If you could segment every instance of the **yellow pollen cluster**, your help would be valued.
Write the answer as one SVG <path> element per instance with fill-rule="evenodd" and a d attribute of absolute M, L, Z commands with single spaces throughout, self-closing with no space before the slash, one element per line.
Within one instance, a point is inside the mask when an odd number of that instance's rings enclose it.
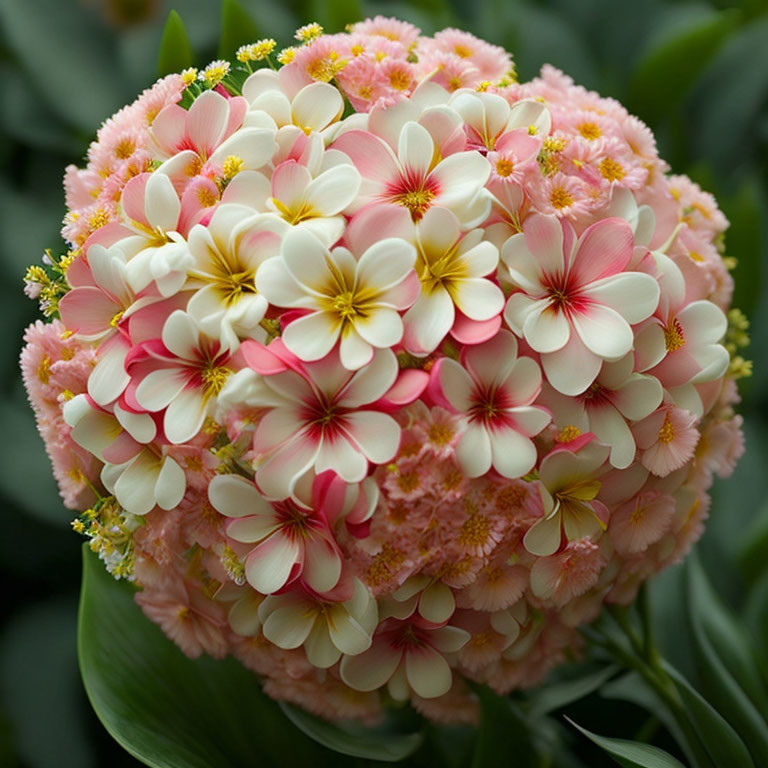
<path fill-rule="evenodd" d="M 571 442 L 577 438 L 582 434 L 580 429 L 573 425 L 566 425 L 558 434 L 555 441 L 562 443 L 567 443 Z"/>
<path fill-rule="evenodd" d="M 227 367 L 210 365 L 202 371 L 201 376 L 205 389 L 203 394 L 207 397 L 215 396 L 219 394 L 231 372 Z"/>
<path fill-rule="evenodd" d="M 183 84 L 187 87 L 194 83 L 197 79 L 198 75 L 198 70 L 195 68 L 186 68 L 181 73 Z"/>
<path fill-rule="evenodd" d="M 475 512 L 463 523 L 458 539 L 459 543 L 465 546 L 480 547 L 484 546 L 488 542 L 490 530 L 488 520 L 483 516 Z"/>
<path fill-rule="evenodd" d="M 402 91 L 408 90 L 411 84 L 411 78 L 409 73 L 405 70 L 393 69 L 389 75 L 389 80 L 390 84 L 395 90 Z"/>
<path fill-rule="evenodd" d="M 571 206 L 575 202 L 573 197 L 563 186 L 558 186 L 553 188 L 550 194 L 550 201 L 553 207 L 558 210 Z"/>
<path fill-rule="evenodd" d="M 680 322 L 674 317 L 667 325 L 664 329 L 665 344 L 668 352 L 673 352 L 681 348 L 685 343 L 685 339 Z"/>
<path fill-rule="evenodd" d="M 98 208 L 89 218 L 88 223 L 90 230 L 96 230 L 108 224 L 110 220 L 108 212 L 102 208 Z"/>
<path fill-rule="evenodd" d="M 357 308 L 355 305 L 355 298 L 352 292 L 347 291 L 335 297 L 333 301 L 333 308 L 345 321 L 356 317 L 359 313 Z"/>
<path fill-rule="evenodd" d="M 362 55 L 365 51 L 364 45 L 357 44 L 352 46 L 350 50 L 351 54 L 355 57 Z"/>
<path fill-rule="evenodd" d="M 197 190 L 197 194 L 198 200 L 202 208 L 207 208 L 216 204 L 219 200 L 219 196 L 213 191 L 209 187 L 200 185 Z"/>
<path fill-rule="evenodd" d="M 430 442 L 436 445 L 446 445 L 450 443 L 455 434 L 454 430 L 449 426 L 445 424 L 432 424 L 428 432 L 428 437 Z"/>
<path fill-rule="evenodd" d="M 431 190 L 425 189 L 406 191 L 395 198 L 395 202 L 409 209 L 413 220 L 417 221 L 421 219 L 429 208 L 435 196 Z"/>
<path fill-rule="evenodd" d="M 297 51 L 296 47 L 291 46 L 283 49 L 279 52 L 277 56 L 277 61 L 282 65 L 290 64 L 293 60 Z"/>
<path fill-rule="evenodd" d="M 244 63 L 252 61 L 260 61 L 266 59 L 274 50 L 277 42 L 273 39 L 263 39 L 251 44 L 242 46 L 237 50 L 236 57 L 240 62 Z"/>
<path fill-rule="evenodd" d="M 240 156 L 230 155 L 224 161 L 222 167 L 222 175 L 224 179 L 229 180 L 243 170 L 244 165 L 244 161 Z"/>
<path fill-rule="evenodd" d="M 50 377 L 51 359 L 46 355 L 41 360 L 38 366 L 36 373 L 38 379 L 42 384 L 46 385 L 49 383 Z"/>
<path fill-rule="evenodd" d="M 199 74 L 198 79 L 210 87 L 214 87 L 222 81 L 230 71 L 230 65 L 228 61 L 222 60 L 217 60 L 212 62 Z"/>
<path fill-rule="evenodd" d="M 515 167 L 514 162 L 506 158 L 502 157 L 497 161 L 496 166 L 496 172 L 500 177 L 505 178 L 509 176 L 513 173 Z"/>
<path fill-rule="evenodd" d="M 381 551 L 376 555 L 366 572 L 366 582 L 371 586 L 377 586 L 388 580 L 402 563 L 404 559 L 403 553 L 388 544 L 384 544 Z"/>
<path fill-rule="evenodd" d="M 417 472 L 413 471 L 407 473 L 398 475 L 397 482 L 399 487 L 403 492 L 408 493 L 417 489 L 420 484 L 420 479 Z"/>
<path fill-rule="evenodd" d="M 669 414 L 667 413 L 658 434 L 658 440 L 662 443 L 667 444 L 673 441 L 675 436 L 675 428 L 671 421 Z"/>
<path fill-rule="evenodd" d="M 454 53 L 461 58 L 467 58 L 471 57 L 473 53 L 472 49 L 465 45 L 457 44 L 454 48 Z"/>
<path fill-rule="evenodd" d="M 606 157 L 600 162 L 599 167 L 600 172 L 603 177 L 610 182 L 619 181 L 625 176 L 625 170 L 621 164 L 609 157 Z"/>
<path fill-rule="evenodd" d="M 346 64 L 346 60 L 337 58 L 339 56 L 332 51 L 327 58 L 320 58 L 313 61 L 306 68 L 307 74 L 315 80 L 321 82 L 329 82 L 343 69 Z"/>
<path fill-rule="evenodd" d="M 319 24 L 315 22 L 303 26 L 296 30 L 294 37 L 295 39 L 304 43 L 310 42 L 321 36 L 323 33 L 323 27 Z"/>
<path fill-rule="evenodd" d="M 588 140 L 596 140 L 602 135 L 599 126 L 592 122 L 586 122 L 578 126 L 579 134 L 584 138 Z"/>
<path fill-rule="evenodd" d="M 486 80 L 481 82 L 476 86 L 475 90 L 479 92 L 486 92 L 492 85 L 491 81 Z"/>

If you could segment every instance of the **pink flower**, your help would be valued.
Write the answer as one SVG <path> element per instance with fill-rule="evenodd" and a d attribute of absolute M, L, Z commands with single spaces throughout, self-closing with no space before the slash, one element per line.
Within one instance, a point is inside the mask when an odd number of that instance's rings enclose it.
<path fill-rule="evenodd" d="M 262 375 L 258 391 L 249 396 L 249 404 L 267 409 L 254 434 L 254 449 L 258 455 L 256 478 L 259 488 L 269 497 L 282 498 L 289 496 L 299 478 L 313 468 L 317 474 L 331 468 L 347 482 L 360 482 L 365 476 L 370 462 L 382 465 L 395 455 L 400 437 L 400 427 L 391 417 L 369 407 L 386 395 L 396 382 L 398 372 L 396 359 L 390 350 L 377 351 L 368 365 L 353 373 L 340 366 L 338 353 L 332 353 L 321 361 L 301 364 L 276 341 L 266 348 L 253 342 L 244 342 L 242 349 L 250 365 Z M 403 396 L 413 399 L 421 392 L 415 390 Z"/>
<path fill-rule="evenodd" d="M 501 253 L 513 283 L 519 290 L 510 297 L 505 310 L 505 321 L 540 355 L 545 374 L 554 388 L 566 395 L 580 394 L 595 380 L 603 360 L 618 360 L 633 348 L 633 333 L 630 325 L 644 320 L 655 310 L 659 300 L 659 286 L 655 279 L 647 274 L 625 271 L 631 258 L 634 239 L 629 225 L 622 219 L 607 219 L 589 227 L 577 241 L 572 227 L 553 218 L 534 215 L 525 220 L 522 233 L 509 238 Z"/>
<path fill-rule="evenodd" d="M 397 111 L 392 109 L 381 114 L 381 124 L 394 132 L 392 137 L 397 147 L 396 154 L 388 143 L 372 133 L 360 130 L 352 130 L 342 133 L 332 146 L 348 155 L 363 178 L 363 186 L 355 204 L 355 210 L 369 203 L 386 202 L 406 207 L 414 221 L 419 221 L 430 208 L 437 205 L 451 209 L 463 224 L 468 227 L 483 220 L 488 212 L 489 202 L 482 189 L 490 174 L 490 167 L 485 158 L 475 152 L 457 152 L 443 158 L 435 152 L 435 142 L 428 129 L 419 123 L 411 121 L 399 126 Z"/>
<path fill-rule="evenodd" d="M 626 556 L 642 552 L 655 543 L 668 531 L 676 510 L 676 503 L 673 496 L 655 489 L 642 492 L 613 512 L 608 529 L 608 535 L 619 553 Z"/>
<path fill-rule="evenodd" d="M 162 329 L 162 339 L 145 342 L 132 350 L 131 357 L 125 366 L 133 381 L 126 397 L 129 406 L 135 410 L 154 413 L 163 412 L 163 428 L 165 436 L 171 443 L 182 444 L 193 438 L 201 429 L 214 404 L 214 398 L 238 364 L 219 342 L 202 333 L 192 316 L 181 310 L 177 310 L 168 317 Z"/>
<path fill-rule="evenodd" d="M 209 499 L 216 510 L 232 519 L 227 526 L 227 535 L 236 541 L 255 545 L 245 557 L 245 576 L 253 588 L 264 594 L 272 594 L 300 577 L 314 592 L 323 593 L 333 589 L 339 581 L 342 566 L 341 555 L 330 528 L 323 507 L 323 499 L 316 495 L 313 501 L 319 506 L 311 509 L 301 508 L 290 500 L 269 503 L 257 490 L 253 483 L 238 475 L 219 475 L 210 482 Z"/>
<path fill-rule="evenodd" d="M 604 555 L 600 551 L 600 547 L 590 538 L 571 540 L 563 551 L 548 557 L 540 557 L 534 563 L 531 569 L 531 588 L 534 595 L 540 599 L 560 607 L 588 590 L 597 582 L 599 574 L 606 562 Z"/>
<path fill-rule="evenodd" d="M 536 462 L 536 449 L 530 438 L 542 431 L 551 418 L 548 412 L 531 405 L 540 391 L 541 373 L 533 358 L 517 357 L 517 341 L 511 333 L 502 331 L 491 340 L 480 345 L 463 348 L 460 364 L 446 357 L 435 366 L 433 376 L 450 405 L 466 419 L 466 427 L 455 452 L 463 470 L 470 477 L 480 477 L 492 467 L 504 477 L 512 478 L 521 477 L 531 470 Z"/>
<path fill-rule="evenodd" d="M 632 427 L 641 454 L 639 458 L 642 465 L 658 477 L 664 477 L 686 464 L 692 457 L 700 436 L 696 426 L 699 420 L 692 413 L 666 404 Z"/>
<path fill-rule="evenodd" d="M 452 676 L 450 666 L 442 654 L 458 651 L 469 639 L 469 633 L 457 627 L 449 626 L 435 627 L 417 616 L 405 621 L 386 619 L 377 629 L 372 645 L 367 651 L 355 656 L 344 656 L 341 662 L 340 673 L 343 681 L 355 690 L 366 691 L 374 690 L 387 684 L 390 695 L 397 700 L 406 700 L 411 690 L 423 698 L 434 698 L 444 694 L 451 688 Z"/>

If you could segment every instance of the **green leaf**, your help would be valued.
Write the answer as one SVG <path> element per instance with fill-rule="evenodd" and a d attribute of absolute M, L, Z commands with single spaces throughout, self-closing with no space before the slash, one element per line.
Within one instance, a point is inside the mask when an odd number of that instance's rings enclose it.
<path fill-rule="evenodd" d="M 658 43 L 638 62 L 629 89 L 629 98 L 632 108 L 648 122 L 655 123 L 669 112 L 670 108 L 679 105 L 691 87 L 702 73 L 725 40 L 736 28 L 739 18 L 738 12 L 724 11 L 710 13 L 704 18 L 684 27 L 683 31 Z"/>
<path fill-rule="evenodd" d="M 760 674 L 747 637 L 741 625 L 720 600 L 709 583 L 696 553 L 692 552 L 687 561 L 686 570 L 687 604 L 688 618 L 692 625 L 698 625 L 727 670 L 759 710 L 764 719 L 768 720 L 768 700 L 760 682 Z"/>
<path fill-rule="evenodd" d="M 605 698 L 625 701 L 635 705 L 656 717 L 670 733 L 683 751 L 691 764 L 696 764 L 695 757 L 692 753 L 684 735 L 674 717 L 667 706 L 653 689 L 635 672 L 630 672 L 606 684 L 600 690 L 600 695 Z"/>
<path fill-rule="evenodd" d="M 651 745 L 622 739 L 603 737 L 587 730 L 566 717 L 568 722 L 594 743 L 606 752 L 618 763 L 626 768 L 685 768 L 681 762 L 663 750 Z"/>
<path fill-rule="evenodd" d="M 233 59 L 238 48 L 243 45 L 255 42 L 263 36 L 251 15 L 235 0 L 223 0 L 221 16 L 221 28 L 218 52 L 220 57 L 231 60 Z"/>
<path fill-rule="evenodd" d="M 186 68 L 193 66 L 194 62 L 194 57 L 185 26 L 180 16 L 175 10 L 171 10 L 166 21 L 163 31 L 158 56 L 158 77 L 173 73 L 179 73 Z"/>
<path fill-rule="evenodd" d="M 675 683 L 689 719 L 694 727 L 699 738 L 716 766 L 737 765 L 741 768 L 754 768 L 754 763 L 745 744 L 733 728 L 718 711 L 673 668 L 668 666 L 666 670 Z"/>
<path fill-rule="evenodd" d="M 693 638 L 693 654 L 702 692 L 722 716 L 740 735 L 758 765 L 768 765 L 768 725 L 753 702 L 728 669 L 716 651 L 705 629 L 705 617 L 691 606 L 687 614 L 690 627 L 690 633 Z M 734 666 L 738 663 L 734 652 L 727 649 L 723 650 Z M 720 647 L 732 641 L 721 637 L 718 640 Z M 710 621 L 709 630 L 713 631 L 714 623 Z"/>
<path fill-rule="evenodd" d="M 535 768 L 539 763 L 532 744 L 529 726 L 513 702 L 507 698 L 498 695 L 485 686 L 472 685 L 479 698 L 481 709 L 481 720 L 471 768 L 494 768 L 498 766 L 514 766 L 514 768 Z"/>
<path fill-rule="evenodd" d="M 528 713 L 531 718 L 535 719 L 554 711 L 559 710 L 587 696 L 605 684 L 617 672 L 618 667 L 614 665 L 609 665 L 592 673 L 539 688 L 530 694 L 531 704 Z"/>
<path fill-rule="evenodd" d="M 280 707 L 289 720 L 310 738 L 336 752 L 350 756 L 388 762 L 396 762 L 404 759 L 416 751 L 423 741 L 423 733 L 417 732 L 406 733 L 399 731 L 393 719 L 375 728 L 369 728 L 353 722 L 331 723 L 286 702 L 280 702 Z"/>
<path fill-rule="evenodd" d="M 326 33 L 344 32 L 346 25 L 361 21 L 365 16 L 359 0 L 333 0 L 333 2 L 325 2 L 321 0 L 311 0 L 309 14 L 312 20 L 316 21 L 322 25 Z"/>
<path fill-rule="evenodd" d="M 286 720 L 276 703 L 262 693 L 257 677 L 232 658 L 220 662 L 207 657 L 191 661 L 145 616 L 133 600 L 134 589 L 127 583 L 113 580 L 95 555 L 83 545 L 83 573 L 78 632 L 78 653 L 82 678 L 91 704 L 107 730 L 130 754 L 153 768 L 231 768 L 254 765 L 260 768 L 284 768 L 287 764 L 336 767 L 352 765 L 348 760 L 315 744 Z"/>

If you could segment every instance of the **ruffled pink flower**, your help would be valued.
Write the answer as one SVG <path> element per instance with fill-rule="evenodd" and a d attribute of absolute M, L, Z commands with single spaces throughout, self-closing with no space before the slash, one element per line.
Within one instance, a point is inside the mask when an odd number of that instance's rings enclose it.
<path fill-rule="evenodd" d="M 548 557 L 540 557 L 534 563 L 530 571 L 531 588 L 534 595 L 545 602 L 561 607 L 573 599 L 589 590 L 597 581 L 600 572 L 605 564 L 605 557 L 601 554 L 599 545 L 589 538 L 571 540 L 563 551 Z"/>
<path fill-rule="evenodd" d="M 698 420 L 694 414 L 667 404 L 632 427 L 640 453 L 639 461 L 654 475 L 664 477 L 686 464 L 692 457 L 700 436 L 696 427 Z"/>
<path fill-rule="evenodd" d="M 659 540 L 668 530 L 676 510 L 676 504 L 674 496 L 652 489 L 641 493 L 612 512 L 608 533 L 618 552 L 625 556 L 633 555 L 644 551 Z"/>

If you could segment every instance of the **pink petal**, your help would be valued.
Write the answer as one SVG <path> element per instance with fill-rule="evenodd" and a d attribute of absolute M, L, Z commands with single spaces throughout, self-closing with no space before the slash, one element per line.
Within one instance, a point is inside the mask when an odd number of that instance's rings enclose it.
<path fill-rule="evenodd" d="M 631 258 L 634 245 L 634 237 L 631 227 L 624 219 L 610 218 L 598 222 L 590 226 L 581 236 L 569 271 L 578 285 L 586 285 L 601 278 L 616 274 L 624 270 Z"/>
<path fill-rule="evenodd" d="M 222 139 L 229 119 L 230 110 L 227 99 L 214 91 L 205 91 L 195 99 L 187 114 L 186 125 L 186 135 L 192 148 L 196 150 L 203 158 L 208 158 Z"/>

